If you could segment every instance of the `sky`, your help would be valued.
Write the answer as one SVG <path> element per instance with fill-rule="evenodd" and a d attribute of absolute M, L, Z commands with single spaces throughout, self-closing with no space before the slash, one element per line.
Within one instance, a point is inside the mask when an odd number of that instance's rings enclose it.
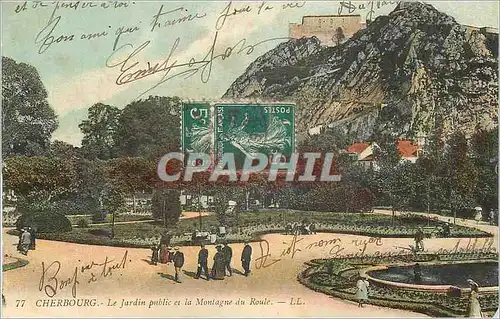
<path fill-rule="evenodd" d="M 2 55 L 36 67 L 48 93 L 49 103 L 58 116 L 59 126 L 52 138 L 80 146 L 82 137 L 78 125 L 87 115 L 87 109 L 94 104 L 101 102 L 121 108 L 138 98 L 146 98 L 150 95 L 173 96 L 195 100 L 220 98 L 234 81 L 257 58 L 287 39 L 289 31 L 289 23 L 300 23 L 303 15 L 339 14 L 340 1 L 301 1 L 285 2 L 263 1 L 246 2 L 198 1 L 138 1 L 109 1 L 95 2 L 85 1 L 61 2 L 53 1 L 31 2 L 14 2 L 2 1 Z M 425 1 L 455 18 L 458 23 L 470 25 L 498 27 L 499 1 Z M 360 14 L 363 21 L 370 11 L 371 1 L 352 1 L 358 7 L 353 14 Z M 375 0 L 373 16 L 388 15 L 397 4 L 388 4 L 378 8 Z M 215 58 L 212 63 L 197 64 L 191 62 L 208 60 L 211 50 Z M 148 68 L 159 72 L 145 76 Z M 179 75 L 159 84 L 162 78 Z M 164 66 L 177 66 L 167 72 Z M 184 17 L 184 22 L 171 24 Z M 194 68 L 200 69 L 194 74 Z"/>

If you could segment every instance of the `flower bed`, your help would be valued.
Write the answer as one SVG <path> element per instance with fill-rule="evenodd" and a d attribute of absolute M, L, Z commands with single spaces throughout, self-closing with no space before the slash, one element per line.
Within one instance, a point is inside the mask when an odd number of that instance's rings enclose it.
<path fill-rule="evenodd" d="M 272 210 L 240 213 L 238 226 L 233 225 L 228 227 L 228 233 L 225 238 L 229 242 L 258 241 L 262 234 L 284 232 L 286 224 L 297 222 L 315 223 L 317 232 L 341 233 L 379 237 L 387 237 L 412 238 L 417 228 L 428 225 L 429 221 L 420 215 L 409 216 L 405 215 L 395 217 L 378 214 L 311 212 L 287 210 Z M 89 225 L 89 228 L 76 228 L 69 232 L 54 234 L 38 234 L 37 238 L 86 244 L 126 247 L 149 247 L 157 242 L 165 230 L 163 222 L 149 222 L 115 225 L 115 239 L 104 236 L 93 235 L 92 233 L 101 230 L 110 231 L 111 226 Z M 191 245 L 191 238 L 185 233 L 190 233 L 198 227 L 199 219 L 185 219 L 178 222 L 175 226 L 168 229 L 173 235 L 172 240 L 172 245 Z M 450 237 L 489 237 L 491 234 L 462 226 L 452 226 Z M 202 224 L 204 229 L 211 229 L 219 226 L 216 215 L 202 217 Z M 433 227 L 438 227 L 443 223 L 434 220 L 430 222 Z"/>
<path fill-rule="evenodd" d="M 2 266 L 2 270 L 3 272 L 15 269 L 26 266 L 29 262 L 26 260 L 20 258 L 14 257 L 10 257 L 12 258 L 16 260 L 16 261 L 7 264 L 3 264 Z"/>
<path fill-rule="evenodd" d="M 490 253 L 475 253 L 473 254 L 444 254 L 436 255 L 432 254 L 392 256 L 382 257 L 369 256 L 361 258 L 350 258 L 316 259 L 306 263 L 308 267 L 298 275 L 298 280 L 306 286 L 314 290 L 340 298 L 355 301 L 356 282 L 359 271 L 364 268 L 375 265 L 386 265 L 410 262 L 457 260 L 498 260 L 498 254 Z M 382 286 L 372 281 L 370 288 L 369 304 L 415 311 L 434 316 L 456 317 L 466 315 L 468 300 L 467 294 L 455 296 L 445 293 L 399 289 L 389 286 Z M 494 294 L 480 294 L 479 299 L 483 312 L 492 315 L 498 308 L 498 293 Z"/>

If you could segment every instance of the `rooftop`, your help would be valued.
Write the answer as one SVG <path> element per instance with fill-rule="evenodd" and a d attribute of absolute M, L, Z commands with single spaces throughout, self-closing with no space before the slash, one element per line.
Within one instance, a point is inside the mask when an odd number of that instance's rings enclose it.
<path fill-rule="evenodd" d="M 368 143 L 355 143 L 348 147 L 347 152 L 347 153 L 352 154 L 359 154 L 365 150 L 369 145 Z"/>

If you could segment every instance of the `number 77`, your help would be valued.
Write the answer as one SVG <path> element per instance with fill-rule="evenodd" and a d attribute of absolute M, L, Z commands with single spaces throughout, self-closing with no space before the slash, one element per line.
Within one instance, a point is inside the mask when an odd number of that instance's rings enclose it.
<path fill-rule="evenodd" d="M 16 300 L 16 307 L 24 307 L 25 301 L 26 300 Z"/>

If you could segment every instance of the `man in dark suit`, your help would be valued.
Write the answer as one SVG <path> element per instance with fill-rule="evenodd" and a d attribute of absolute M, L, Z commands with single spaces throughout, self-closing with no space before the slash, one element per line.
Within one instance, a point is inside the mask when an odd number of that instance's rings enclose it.
<path fill-rule="evenodd" d="M 196 279 L 200 278 L 200 277 L 202 270 L 204 271 L 206 278 L 207 282 L 209 280 L 208 267 L 208 250 L 206 249 L 204 244 L 202 242 L 201 247 L 201 248 L 198 255 L 198 265 L 197 272 L 195 278 Z"/>
<path fill-rule="evenodd" d="M 179 247 L 175 247 L 175 253 L 173 258 L 175 271 L 175 281 L 180 283 L 182 280 L 181 276 L 182 274 L 182 268 L 184 264 L 184 255 L 179 249 Z"/>
<path fill-rule="evenodd" d="M 249 242 L 245 242 L 245 245 L 241 256 L 242 266 L 244 270 L 245 273 L 243 274 L 247 277 L 250 272 L 250 265 L 251 261 L 252 247 L 247 243 Z"/>
<path fill-rule="evenodd" d="M 229 276 L 232 276 L 231 262 L 232 256 L 232 249 L 228 244 L 226 241 L 224 244 L 224 247 L 222 248 L 222 252 L 224 256 L 224 270 L 226 270 L 226 268 L 229 272 Z"/>
<path fill-rule="evenodd" d="M 29 227 L 30 236 L 31 242 L 29 250 L 35 250 L 36 246 L 36 233 L 34 228 L 33 227 Z"/>

